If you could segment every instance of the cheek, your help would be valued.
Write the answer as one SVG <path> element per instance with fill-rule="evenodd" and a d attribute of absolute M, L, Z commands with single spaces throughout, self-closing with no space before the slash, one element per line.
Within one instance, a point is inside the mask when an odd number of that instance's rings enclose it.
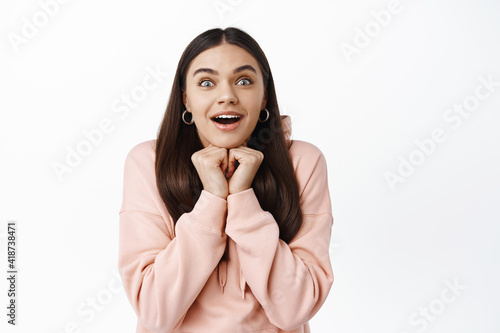
<path fill-rule="evenodd" d="M 258 117 L 261 110 L 262 101 L 263 97 L 259 94 L 251 94 L 253 95 L 245 96 L 245 98 L 240 99 L 240 102 L 245 105 L 247 112 L 252 114 L 252 118 L 254 116 Z"/>
<path fill-rule="evenodd" d="M 211 101 L 206 95 L 193 93 L 195 94 L 193 94 L 189 95 L 189 104 L 190 110 L 195 118 L 195 119 L 199 118 L 199 119 L 203 118 L 210 109 Z"/>

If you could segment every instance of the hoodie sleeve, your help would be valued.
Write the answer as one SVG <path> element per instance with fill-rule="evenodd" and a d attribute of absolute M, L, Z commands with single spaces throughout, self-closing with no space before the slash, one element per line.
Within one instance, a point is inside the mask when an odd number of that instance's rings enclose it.
<path fill-rule="evenodd" d="M 160 200 L 156 188 L 154 173 L 154 164 L 150 155 L 144 153 L 144 147 L 140 145 L 129 153 L 125 161 L 124 174 L 123 202 L 119 215 L 119 255 L 118 266 L 126 294 L 141 324 L 148 329 L 155 332 L 170 332 L 181 323 L 186 313 L 206 283 L 223 254 L 226 244 L 226 235 L 223 230 L 227 204 L 225 200 L 205 191 L 202 192 L 192 211 L 181 216 L 174 227 L 170 216 L 165 217 L 165 208 L 159 210 Z"/>
<path fill-rule="evenodd" d="M 333 220 L 327 178 L 326 161 L 319 149 L 305 142 L 295 141 L 290 149 L 299 186 L 301 207 L 303 215 L 303 221 L 299 231 L 289 244 L 279 239 L 279 227 L 270 212 L 263 211 L 252 188 L 227 197 L 228 211 L 226 233 L 236 244 L 243 275 L 253 294 L 262 306 L 272 324 L 283 330 L 290 331 L 306 323 L 319 309 L 325 301 L 333 282 L 333 274 L 329 254 L 329 247 Z"/>

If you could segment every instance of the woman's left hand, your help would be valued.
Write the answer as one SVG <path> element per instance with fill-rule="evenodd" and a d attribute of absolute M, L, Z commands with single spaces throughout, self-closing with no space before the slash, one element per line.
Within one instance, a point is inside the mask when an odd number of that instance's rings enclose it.
<path fill-rule="evenodd" d="M 243 145 L 236 148 L 229 149 L 227 177 L 229 178 L 228 184 L 229 188 L 229 194 L 234 194 L 249 189 L 264 157 L 263 153 L 257 150 L 249 148 Z M 239 164 L 235 171 L 235 162 L 239 162 Z"/>

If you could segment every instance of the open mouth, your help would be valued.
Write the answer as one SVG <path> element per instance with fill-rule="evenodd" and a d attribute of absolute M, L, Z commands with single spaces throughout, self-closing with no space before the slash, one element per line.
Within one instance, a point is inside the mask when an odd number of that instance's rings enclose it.
<path fill-rule="evenodd" d="M 231 115 L 220 115 L 211 119 L 218 124 L 225 125 L 230 125 L 238 122 L 241 118 L 241 116 Z"/>

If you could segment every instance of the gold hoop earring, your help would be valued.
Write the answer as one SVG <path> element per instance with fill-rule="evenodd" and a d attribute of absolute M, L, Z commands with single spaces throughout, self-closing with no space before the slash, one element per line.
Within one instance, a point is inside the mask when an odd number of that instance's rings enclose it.
<path fill-rule="evenodd" d="M 267 109 L 266 107 L 265 109 L 260 112 L 265 111 L 266 111 L 266 115 L 265 119 L 261 119 L 260 114 L 259 117 L 259 122 L 265 122 L 269 119 L 270 113 Z"/>
<path fill-rule="evenodd" d="M 191 114 L 191 120 L 190 122 L 186 121 L 185 117 L 186 113 L 191 113 L 186 110 L 182 113 L 182 119 L 184 123 L 188 125 L 192 125 L 194 123 L 194 119 L 193 118 Z"/>

